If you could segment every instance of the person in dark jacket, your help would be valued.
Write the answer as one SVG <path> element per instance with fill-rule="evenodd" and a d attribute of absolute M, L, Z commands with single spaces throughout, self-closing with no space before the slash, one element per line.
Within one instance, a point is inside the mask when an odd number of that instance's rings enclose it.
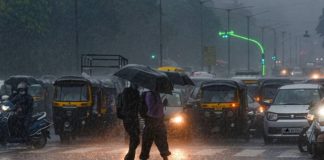
<path fill-rule="evenodd" d="M 144 93 L 145 95 L 145 101 L 147 108 L 147 114 L 145 118 L 145 126 L 143 131 L 142 144 L 142 148 L 141 152 L 140 157 L 141 160 L 147 160 L 149 157 L 150 150 L 153 143 L 154 141 L 156 145 L 163 159 L 163 160 L 167 160 L 169 155 L 171 155 L 168 144 L 167 139 L 167 132 L 166 127 L 164 123 L 164 113 L 163 109 L 164 107 L 159 93 L 153 91 L 149 91 Z"/>
<path fill-rule="evenodd" d="M 127 88 L 124 89 L 121 95 L 121 104 L 119 104 L 121 107 L 120 112 L 124 127 L 129 136 L 129 149 L 124 159 L 127 160 L 134 160 L 135 158 L 136 149 L 138 146 L 140 142 L 140 137 L 139 139 L 140 134 L 139 119 L 138 114 L 138 110 L 140 103 L 140 97 L 138 89 L 138 86 L 135 84 L 131 84 L 131 86 Z"/>
<path fill-rule="evenodd" d="M 29 131 L 28 127 L 29 128 L 32 117 L 33 111 L 33 98 L 28 93 L 28 87 L 26 83 L 24 82 L 20 82 L 17 87 L 18 95 L 15 96 L 11 101 L 15 106 L 15 114 L 12 118 L 13 123 L 17 125 L 15 126 L 21 126 L 22 135 L 27 142 L 28 140 Z"/>

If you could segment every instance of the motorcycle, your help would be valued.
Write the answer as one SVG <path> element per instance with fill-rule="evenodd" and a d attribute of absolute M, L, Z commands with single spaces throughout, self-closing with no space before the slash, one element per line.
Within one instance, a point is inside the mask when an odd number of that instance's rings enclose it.
<path fill-rule="evenodd" d="M 310 125 L 309 127 L 305 127 L 301 133 L 300 134 L 298 141 L 298 147 L 301 152 L 308 152 L 314 158 L 321 156 L 324 150 L 324 107 L 323 102 L 315 107 L 311 108 L 307 116 L 307 119 Z"/>
<path fill-rule="evenodd" d="M 0 102 L 0 132 L 1 137 L 0 138 L 0 142 L 4 145 L 6 145 L 6 143 L 21 143 L 30 144 L 33 148 L 38 149 L 45 147 L 47 143 L 47 139 L 50 138 L 49 128 L 52 124 L 47 120 L 47 116 L 46 112 L 41 112 L 33 115 L 31 121 L 29 128 L 29 137 L 26 139 L 22 137 L 21 132 L 17 126 L 12 126 L 8 125 L 10 124 L 11 117 L 15 114 L 14 109 L 15 106 L 10 102 L 8 101 L 4 101 Z"/>

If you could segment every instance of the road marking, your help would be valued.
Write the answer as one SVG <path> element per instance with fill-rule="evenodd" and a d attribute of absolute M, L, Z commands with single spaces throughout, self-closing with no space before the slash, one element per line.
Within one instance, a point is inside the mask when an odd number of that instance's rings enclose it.
<path fill-rule="evenodd" d="M 194 155 L 209 156 L 219 154 L 225 151 L 227 149 L 203 149 L 203 150 L 196 152 L 190 155 Z"/>
<path fill-rule="evenodd" d="M 46 148 L 37 150 L 32 150 L 20 152 L 21 153 L 26 154 L 24 153 L 30 154 L 34 154 L 47 153 L 52 152 L 63 148 L 61 147 L 48 147 L 50 148 Z"/>
<path fill-rule="evenodd" d="M 294 150 L 288 150 L 282 153 L 277 157 L 281 158 L 298 158 L 302 156 L 302 154 L 296 149 Z"/>
<path fill-rule="evenodd" d="M 240 152 L 235 154 L 234 156 L 239 157 L 255 157 L 262 154 L 265 150 L 256 150 L 246 149 Z"/>
<path fill-rule="evenodd" d="M 126 148 L 123 148 L 119 149 L 107 150 L 106 152 L 113 154 L 122 154 L 122 153 L 126 154 L 128 151 L 128 149 Z"/>
<path fill-rule="evenodd" d="M 74 149 L 63 152 L 61 153 L 66 154 L 71 154 L 80 153 L 84 153 L 93 151 L 103 149 L 100 147 L 90 147 L 86 148 Z"/>

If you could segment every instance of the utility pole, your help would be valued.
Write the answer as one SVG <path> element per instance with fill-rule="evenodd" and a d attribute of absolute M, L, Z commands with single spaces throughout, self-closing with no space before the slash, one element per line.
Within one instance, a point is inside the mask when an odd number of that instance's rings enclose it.
<path fill-rule="evenodd" d="M 250 24 L 251 18 L 265 13 L 269 11 L 265 11 L 252 15 L 250 15 L 246 16 L 247 20 L 247 36 L 249 40 L 250 38 Z M 247 54 L 248 52 L 247 59 L 247 67 L 249 71 L 250 69 L 250 54 L 251 56 L 250 51 L 250 41 L 247 41 Z M 262 42 L 263 44 L 263 41 Z"/>
<path fill-rule="evenodd" d="M 163 37 L 162 22 L 162 0 L 160 0 L 160 4 L 159 8 L 160 12 L 159 16 L 159 20 L 160 28 L 159 26 L 160 41 L 160 62 L 159 64 L 161 68 L 163 65 Z"/>
<path fill-rule="evenodd" d="M 79 36 L 78 21 L 78 0 L 73 1 L 75 2 L 74 5 L 75 26 L 74 25 L 75 29 L 74 27 L 75 31 L 75 49 L 76 65 L 75 63 L 76 67 L 76 72 L 77 74 L 80 66 L 79 61 L 80 63 L 79 47 Z"/>
<path fill-rule="evenodd" d="M 285 36 L 286 32 L 284 31 L 282 31 L 282 66 L 285 67 Z"/>
<path fill-rule="evenodd" d="M 290 32 L 289 35 L 289 66 L 292 67 L 293 67 L 292 62 L 292 36 Z"/>
<path fill-rule="evenodd" d="M 247 67 L 249 71 L 250 69 L 250 41 L 247 41 Z M 246 16 L 247 20 L 247 36 L 249 40 L 250 38 L 250 20 L 252 16 Z"/>

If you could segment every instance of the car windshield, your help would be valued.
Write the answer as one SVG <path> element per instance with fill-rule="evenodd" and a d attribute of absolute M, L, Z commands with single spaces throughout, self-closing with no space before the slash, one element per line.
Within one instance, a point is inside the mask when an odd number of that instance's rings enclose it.
<path fill-rule="evenodd" d="M 70 85 L 66 85 L 56 86 L 55 93 L 55 97 L 54 97 L 56 101 L 68 102 L 71 101 L 71 102 L 75 101 L 87 101 L 89 96 L 88 95 L 87 85 L 84 84 L 80 85 L 74 85 L 68 84 Z"/>
<path fill-rule="evenodd" d="M 168 94 L 163 94 L 160 96 L 164 99 L 167 99 L 168 103 L 168 106 L 166 107 L 182 107 L 181 98 L 179 93 L 175 93 L 175 91 L 172 95 Z"/>
<path fill-rule="evenodd" d="M 320 98 L 319 91 L 316 89 L 283 89 L 279 90 L 277 95 L 273 104 L 278 105 L 309 105 L 312 101 L 316 101 L 320 100 Z"/>
<path fill-rule="evenodd" d="M 264 87 L 263 87 L 262 91 L 262 95 L 263 99 L 273 99 L 275 96 L 279 87 L 281 86 L 279 85 L 268 85 Z"/>
<path fill-rule="evenodd" d="M 233 102 L 235 101 L 237 96 L 236 95 L 236 89 L 232 87 L 228 86 L 214 86 L 210 87 L 205 87 L 202 92 L 202 97 L 201 101 L 204 103 L 212 103 Z"/>

